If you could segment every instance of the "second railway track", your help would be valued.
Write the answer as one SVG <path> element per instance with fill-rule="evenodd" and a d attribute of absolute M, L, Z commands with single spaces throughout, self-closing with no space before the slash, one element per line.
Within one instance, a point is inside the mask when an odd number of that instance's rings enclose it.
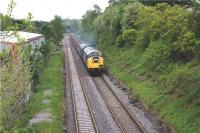
<path fill-rule="evenodd" d="M 69 62 L 69 73 L 68 73 L 70 76 L 70 84 L 72 98 L 72 105 L 73 103 L 75 118 L 74 116 L 76 127 L 76 132 L 85 133 L 93 133 L 98 132 L 98 130 L 95 123 L 87 98 L 84 93 L 84 88 L 83 88 L 81 80 L 78 73 L 76 64 L 74 62 L 73 56 L 69 44 L 70 43 L 71 43 L 68 38 L 67 41 L 65 48 L 66 51 L 64 52 L 68 54 Z"/>

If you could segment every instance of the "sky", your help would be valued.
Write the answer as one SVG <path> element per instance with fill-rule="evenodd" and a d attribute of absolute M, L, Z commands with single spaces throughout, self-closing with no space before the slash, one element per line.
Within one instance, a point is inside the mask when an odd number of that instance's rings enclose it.
<path fill-rule="evenodd" d="M 33 20 L 38 20 L 49 21 L 53 19 L 55 15 L 59 15 L 60 16 L 64 19 L 65 18 L 76 19 L 80 19 L 87 10 L 92 9 L 93 9 L 93 5 L 96 4 L 100 6 L 100 8 L 104 10 L 108 5 L 108 0 L 15 0 L 16 4 L 16 5 L 13 10 L 13 17 L 18 19 L 25 18 L 28 14 L 28 12 L 31 12 L 33 16 Z M 0 13 L 1 13 L 5 14 L 7 10 L 9 1 L 11 0 L 0 0 Z"/>

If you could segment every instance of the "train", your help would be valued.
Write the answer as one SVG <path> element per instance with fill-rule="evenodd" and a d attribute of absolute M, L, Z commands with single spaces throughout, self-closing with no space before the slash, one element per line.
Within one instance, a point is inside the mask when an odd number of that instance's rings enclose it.
<path fill-rule="evenodd" d="M 78 40 L 76 39 L 75 39 L 74 35 L 70 35 L 70 38 L 73 43 L 75 47 L 75 48 L 80 56 L 89 73 L 94 74 L 100 74 L 104 72 L 104 59 L 101 52 L 99 51 L 94 47 L 90 45 L 85 43 L 81 43 L 75 40 Z"/>

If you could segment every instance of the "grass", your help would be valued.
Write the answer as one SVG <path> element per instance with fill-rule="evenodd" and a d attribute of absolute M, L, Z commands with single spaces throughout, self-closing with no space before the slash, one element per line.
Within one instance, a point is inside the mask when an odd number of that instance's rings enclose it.
<path fill-rule="evenodd" d="M 177 97 L 163 93 L 164 89 L 159 86 L 156 82 L 154 78 L 150 77 L 142 81 L 138 79 L 138 75 L 143 75 L 145 70 L 149 70 L 144 74 L 151 75 L 155 76 L 155 74 L 145 66 L 141 66 L 142 62 L 142 54 L 138 51 L 132 48 L 117 48 L 111 45 L 106 45 L 106 47 L 102 47 L 103 51 L 105 55 L 106 64 L 109 69 L 109 71 L 129 87 L 132 92 L 143 104 L 154 112 L 158 114 L 161 118 L 178 132 L 183 133 L 200 133 L 200 118 L 199 114 L 200 106 L 186 106 L 184 102 L 185 101 L 184 97 Z"/>
<path fill-rule="evenodd" d="M 63 89 L 64 87 L 63 83 L 62 70 L 62 65 L 63 55 L 61 51 L 56 51 L 50 58 L 48 64 L 44 69 L 44 70 L 39 79 L 39 81 L 34 90 L 34 92 L 30 99 L 25 112 L 22 116 L 21 125 L 23 125 L 19 128 L 14 129 L 14 132 L 29 132 L 50 133 L 59 133 L 63 132 L 63 123 L 64 103 Z M 28 121 L 36 115 L 39 112 L 44 110 L 49 110 L 49 111 L 52 115 L 52 122 L 43 122 L 36 124 L 35 124 L 31 127 L 27 126 Z M 44 90 L 52 91 L 49 95 L 44 95 Z M 45 105 L 42 101 L 45 100 L 50 100 L 50 103 L 46 104 Z"/>

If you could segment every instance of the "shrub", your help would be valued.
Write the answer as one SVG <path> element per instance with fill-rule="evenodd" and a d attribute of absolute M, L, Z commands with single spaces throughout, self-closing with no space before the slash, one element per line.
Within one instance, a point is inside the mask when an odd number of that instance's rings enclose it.
<path fill-rule="evenodd" d="M 185 97 L 187 103 L 200 104 L 200 96 L 199 98 L 200 90 L 200 77 L 199 72 L 200 74 L 200 68 L 199 66 L 191 68 L 187 66 L 177 66 L 175 67 L 174 67 L 173 71 L 167 75 L 163 76 L 162 77 L 161 79 L 163 88 L 166 88 L 167 92 L 173 93 L 180 97 Z"/>
<path fill-rule="evenodd" d="M 158 42 L 151 42 L 149 46 L 146 50 L 143 56 L 143 61 L 144 65 L 147 65 L 150 69 L 154 68 L 152 69 L 157 70 L 163 72 L 165 71 L 161 69 L 163 65 L 167 65 L 168 64 L 168 60 L 169 54 L 167 45 L 161 41 L 156 41 Z"/>
<path fill-rule="evenodd" d="M 137 37 L 137 30 L 133 29 L 127 29 L 129 30 L 124 30 L 122 35 L 123 41 L 124 39 L 125 44 L 130 45 L 134 45 Z"/>
<path fill-rule="evenodd" d="M 125 45 L 122 35 L 119 35 L 116 40 L 116 43 L 118 47 L 123 47 Z"/>
<path fill-rule="evenodd" d="M 134 29 L 127 29 L 129 30 L 124 30 L 122 34 L 123 35 L 119 35 L 116 40 L 116 42 L 117 46 L 121 47 L 127 45 L 134 45 L 137 37 L 137 31 Z"/>
<path fill-rule="evenodd" d="M 143 50 L 147 48 L 149 46 L 150 42 L 150 36 L 148 32 L 144 30 L 140 30 L 142 31 L 138 31 L 136 40 L 135 44 L 136 42 L 136 47 Z"/>

